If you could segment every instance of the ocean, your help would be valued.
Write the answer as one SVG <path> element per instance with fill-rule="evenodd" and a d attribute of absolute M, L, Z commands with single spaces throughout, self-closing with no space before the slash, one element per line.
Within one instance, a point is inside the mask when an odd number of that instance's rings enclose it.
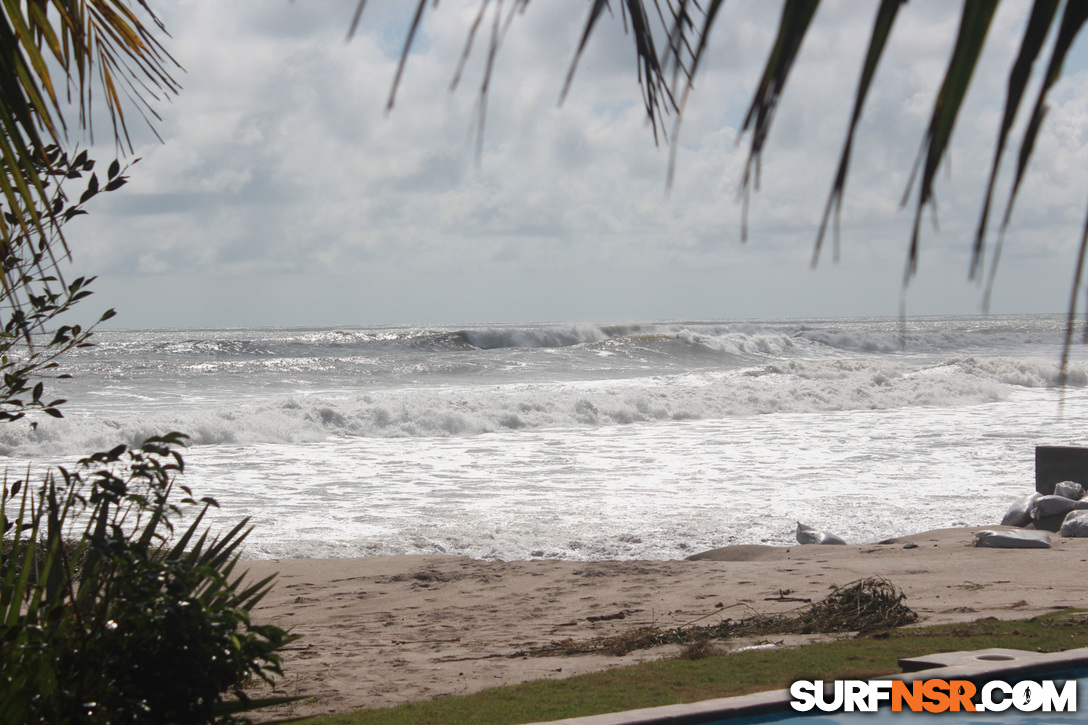
<path fill-rule="evenodd" d="M 904 333 L 897 318 L 652 322 L 648 323 L 119 330 L 96 332 L 95 345 L 62 359 L 62 370 L 73 378 L 49 382 L 47 397 L 65 397 L 64 419 L 0 425 L 0 452 L 10 473 L 73 463 L 83 455 L 174 430 L 191 436 L 183 483 L 220 501 L 216 527 L 249 516 L 255 527 L 245 553 L 254 558 L 340 557 L 445 553 L 492 559 L 674 559 L 726 544 L 791 544 L 798 521 L 859 544 L 934 528 L 998 523 L 1010 503 L 1034 490 L 1034 446 L 1084 444 L 1088 416 L 1088 357 L 1083 346 L 1074 347 L 1065 391 L 1058 388 L 1064 315 L 907 318 Z"/>

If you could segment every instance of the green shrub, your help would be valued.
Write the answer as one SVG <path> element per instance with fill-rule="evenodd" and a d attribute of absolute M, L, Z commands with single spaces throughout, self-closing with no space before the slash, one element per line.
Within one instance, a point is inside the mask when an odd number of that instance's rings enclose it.
<path fill-rule="evenodd" d="M 66 401 L 46 399 L 44 377 L 54 374 L 58 358 L 76 348 L 88 346 L 92 331 L 97 324 L 115 316 L 112 309 L 106 311 L 95 324 L 87 328 L 59 323 L 76 304 L 91 295 L 90 285 L 95 278 L 79 277 L 67 283 L 61 275 L 59 261 L 68 254 L 61 232 L 62 225 L 88 212 L 83 207 L 99 194 L 118 190 L 127 183 L 127 167 L 113 160 L 101 182 L 85 150 L 72 158 L 55 145 L 44 148 L 33 165 L 35 175 L 42 179 L 44 201 L 41 208 L 0 206 L 0 220 L 9 226 L 8 235 L 0 238 L 0 331 L 0 423 L 18 421 L 33 412 L 63 418 L 58 407 Z M 84 188 L 74 203 L 65 188 L 77 183 Z"/>
<path fill-rule="evenodd" d="M 248 612 L 269 590 L 271 577 L 250 584 L 236 571 L 241 545 L 249 532 L 246 519 L 218 537 L 200 526 L 214 499 L 195 500 L 189 488 L 175 483 L 185 464 L 178 450 L 185 437 L 176 433 L 146 441 L 140 449 L 117 448 L 82 459 L 74 471 L 60 468 L 32 492 L 28 480 L 4 481 L 0 504 L 5 557 L 0 563 L 0 722 L 41 723 L 182 723 L 231 722 L 236 714 L 265 703 L 248 702 L 241 688 L 254 677 L 267 681 L 280 672 L 278 650 L 294 638 L 278 627 L 252 625 Z M 175 533 L 173 523 L 186 509 L 197 514 L 184 530 Z"/>
<path fill-rule="evenodd" d="M 117 448 L 85 458 L 71 471 L 60 468 L 32 486 L 30 472 L 14 482 L 5 475 L 0 493 L 0 723 L 180 723 L 227 722 L 258 704 L 246 700 L 242 688 L 250 678 L 269 679 L 280 671 L 277 650 L 293 638 L 280 628 L 250 624 L 249 611 L 269 589 L 270 579 L 250 584 L 236 570 L 240 548 L 248 533 L 246 520 L 217 537 L 201 525 L 213 499 L 195 500 L 187 487 L 174 484 L 185 465 L 178 451 L 185 437 L 176 433 L 146 441 L 140 449 Z M 23 81 L 6 84 L 5 128 L 0 129 L 0 283 L 0 424 L 37 426 L 39 416 L 61 417 L 62 400 L 46 396 L 47 377 L 58 376 L 58 358 L 89 343 L 93 328 L 64 323 L 70 310 L 89 295 L 93 278 L 63 279 L 61 264 L 70 254 L 61 227 L 83 213 L 90 199 L 125 186 L 128 167 L 116 160 L 98 172 L 85 151 L 70 155 L 58 145 L 44 146 L 37 131 L 44 128 L 57 140 L 48 68 L 40 53 L 48 45 L 68 75 L 76 68 L 80 101 L 86 100 L 83 73 L 92 58 L 134 59 L 155 86 L 173 89 L 156 42 L 133 17 L 96 18 L 92 29 L 79 18 L 40 12 L 22 13 L 18 4 L 5 3 L 4 18 L 18 20 L 24 30 L 7 58 L 15 64 L 1 73 Z M 195 515 L 184 531 L 173 531 L 184 509 Z M 116 99 L 109 90 L 106 103 L 114 110 Z M 118 31 L 88 35 L 94 28 Z M 98 321 L 114 316 L 110 309 Z"/>

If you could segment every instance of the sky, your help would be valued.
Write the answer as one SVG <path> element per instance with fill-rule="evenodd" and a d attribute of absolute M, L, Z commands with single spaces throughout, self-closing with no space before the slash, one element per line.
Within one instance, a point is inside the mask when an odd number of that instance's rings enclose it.
<path fill-rule="evenodd" d="M 764 154 L 760 189 L 751 198 L 748 241 L 742 242 L 738 193 L 750 139 L 738 133 L 775 34 L 781 3 L 738 0 L 724 5 L 680 129 L 674 186 L 666 188 L 669 151 L 645 122 L 633 47 L 619 15 L 604 18 L 583 56 L 563 106 L 557 102 L 589 8 L 584 0 L 537 0 L 509 26 L 492 77 L 480 156 L 473 136 L 486 46 L 479 42 L 456 90 L 448 90 L 479 0 L 444 0 L 427 14 L 390 113 L 385 108 L 414 2 L 369 0 L 356 36 L 345 42 L 356 0 L 162 0 L 154 4 L 171 36 L 162 42 L 182 66 L 180 95 L 157 105 L 160 142 L 130 113 L 135 163 L 126 188 L 97 197 L 65 231 L 74 254 L 73 272 L 97 275 L 96 295 L 81 304 L 89 314 L 116 307 L 115 327 L 195 327 L 629 321 L 898 315 L 916 188 L 907 209 L 899 208 L 957 29 L 958 8 L 938 0 L 912 2 L 903 7 L 859 129 L 843 210 L 840 260 L 826 252 L 812 270 L 813 243 L 838 159 L 874 12 L 871 3 L 824 0 L 786 87 Z M 1064 312 L 1088 200 L 1088 67 L 1080 47 L 1058 85 L 1009 229 L 993 296 L 992 313 Z M 936 188 L 938 230 L 926 211 L 919 270 L 906 292 L 906 311 L 914 315 L 979 313 L 983 290 L 967 280 L 969 254 L 1004 99 L 1004 86 L 1030 4 L 1002 2 Z M 117 153 L 106 117 L 99 116 L 90 155 L 104 167 Z M 1016 151 L 1014 144 L 997 185 L 1002 210 Z"/>

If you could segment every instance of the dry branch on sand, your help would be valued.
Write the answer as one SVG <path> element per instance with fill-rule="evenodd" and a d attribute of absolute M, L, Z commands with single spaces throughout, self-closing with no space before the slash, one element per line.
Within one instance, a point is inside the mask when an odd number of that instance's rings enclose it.
<path fill-rule="evenodd" d="M 728 619 L 712 625 L 691 624 L 665 629 L 653 625 L 631 628 L 617 635 L 580 640 L 568 639 L 516 653 L 509 656 L 544 656 L 604 653 L 620 656 L 632 651 L 666 644 L 699 645 L 710 641 L 750 635 L 836 633 L 894 628 L 919 621 L 919 616 L 903 603 L 905 596 L 901 590 L 883 578 L 869 577 L 834 589 L 825 599 L 802 608 L 800 612 L 767 616 L 758 613 L 739 620 Z"/>

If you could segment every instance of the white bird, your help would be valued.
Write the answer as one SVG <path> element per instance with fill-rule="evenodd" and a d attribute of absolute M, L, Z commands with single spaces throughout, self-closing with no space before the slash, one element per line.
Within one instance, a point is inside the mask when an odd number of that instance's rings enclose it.
<path fill-rule="evenodd" d="M 800 544 L 823 544 L 844 545 L 847 543 L 839 536 L 825 532 L 816 530 L 797 522 L 796 539 Z"/>

